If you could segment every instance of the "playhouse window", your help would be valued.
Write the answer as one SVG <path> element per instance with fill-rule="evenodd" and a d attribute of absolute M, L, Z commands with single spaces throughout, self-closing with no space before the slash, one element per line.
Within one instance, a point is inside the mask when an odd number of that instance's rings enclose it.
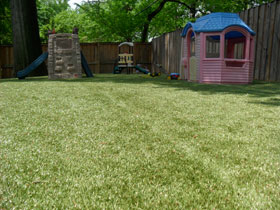
<path fill-rule="evenodd" d="M 214 36 L 206 36 L 206 58 L 219 58 L 220 56 L 220 36 L 218 35 Z"/>
<path fill-rule="evenodd" d="M 231 31 L 225 34 L 225 58 L 236 59 L 245 59 L 246 38 L 243 34 L 237 31 Z"/>

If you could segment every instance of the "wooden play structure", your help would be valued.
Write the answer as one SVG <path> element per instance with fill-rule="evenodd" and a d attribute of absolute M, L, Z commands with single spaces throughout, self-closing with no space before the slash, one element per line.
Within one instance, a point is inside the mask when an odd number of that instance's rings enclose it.
<path fill-rule="evenodd" d="M 118 63 L 119 67 L 129 67 L 127 68 L 133 67 L 133 50 L 134 44 L 130 42 L 124 42 L 119 45 L 119 52 L 118 57 L 119 55 Z M 125 45 L 128 47 L 128 51 L 124 52 L 121 52 L 122 46 L 126 46 Z"/>
<path fill-rule="evenodd" d="M 118 63 L 114 68 L 113 74 L 120 74 L 125 68 L 127 71 L 127 73 L 132 73 L 133 69 L 135 69 L 145 74 L 149 74 L 150 73 L 149 70 L 146 69 L 141 67 L 142 66 L 136 65 L 134 63 L 134 59 L 133 50 L 134 44 L 131 42 L 124 42 L 120 44 L 119 44 L 118 48 L 119 50 L 118 59 Z"/>
<path fill-rule="evenodd" d="M 183 43 L 183 47 L 181 59 L 184 66 L 184 71 L 185 79 L 190 81 L 204 83 L 227 84 L 247 84 L 253 82 L 254 56 L 254 38 L 255 32 L 241 20 L 237 14 L 229 13 L 213 13 L 197 19 L 196 23 L 188 22 L 182 31 Z"/>

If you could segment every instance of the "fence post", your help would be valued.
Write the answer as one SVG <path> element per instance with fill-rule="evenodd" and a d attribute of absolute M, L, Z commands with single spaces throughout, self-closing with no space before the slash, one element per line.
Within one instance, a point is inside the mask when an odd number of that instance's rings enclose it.
<path fill-rule="evenodd" d="M 96 56 L 97 61 L 95 62 L 97 62 L 96 67 L 96 73 L 99 74 L 100 72 L 100 45 L 101 44 L 97 43 Z"/>

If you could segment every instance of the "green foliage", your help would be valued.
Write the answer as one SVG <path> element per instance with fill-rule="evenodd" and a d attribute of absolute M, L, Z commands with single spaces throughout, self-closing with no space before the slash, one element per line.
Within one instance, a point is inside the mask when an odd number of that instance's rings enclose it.
<path fill-rule="evenodd" d="M 189 14 L 185 7 L 181 5 L 179 5 L 175 3 L 170 2 L 165 5 L 165 6 L 161 12 L 152 20 L 149 30 L 149 37 L 155 37 L 167 32 L 173 31 L 184 26 L 185 25 L 187 21 L 191 20 L 191 17 L 189 17 Z"/>
<path fill-rule="evenodd" d="M 100 40 L 107 41 L 128 41 L 137 40 L 139 37 L 139 31 L 141 31 L 138 26 L 140 19 L 135 19 L 135 12 L 134 8 L 137 2 L 136 0 L 124 1 L 126 0 L 120 0 L 116 1 L 112 0 L 109 0 L 103 3 L 88 4 L 84 4 L 80 7 L 90 18 L 95 24 L 93 28 L 96 32 Z"/>
<path fill-rule="evenodd" d="M 139 41 L 145 24 L 149 15 L 158 8 L 161 2 L 166 2 L 162 9 L 151 21 L 149 25 L 148 38 L 150 38 L 175 30 L 184 26 L 189 20 L 194 21 L 196 17 L 212 12 L 238 12 L 258 4 L 271 1 L 271 0 L 262 1 L 258 0 L 237 0 L 239 1 L 231 0 L 227 1 L 221 0 L 183 0 L 179 1 L 171 0 L 140 0 L 108 0 L 106 1 L 96 1 L 93 3 L 86 3 L 82 4 L 81 8 L 88 16 L 94 24 L 94 29 L 99 39 L 105 41 Z"/>
<path fill-rule="evenodd" d="M 142 1 L 132 0 L 128 1 L 124 0 L 108 0 L 105 2 L 98 2 L 94 4 L 89 3 L 85 3 L 81 6 L 81 10 L 85 12 L 95 24 L 94 28 L 99 38 L 104 41 L 140 41 L 144 23 L 146 22 L 148 14 L 154 10 L 159 4 L 152 4 L 154 2 L 151 0 L 146 0 Z M 179 6 L 175 3 L 169 3 L 159 15 L 158 17 L 153 20 L 150 31 L 150 37 L 169 31 L 175 30 L 177 28 L 182 26 L 185 22 L 186 12 L 184 7 Z"/>
<path fill-rule="evenodd" d="M 12 35 L 11 18 L 11 13 L 9 3 L 11 1 L 7 0 L 1 0 L 0 3 L 0 44 L 11 44 L 12 42 Z"/>
<path fill-rule="evenodd" d="M 77 11 L 69 10 L 65 10 L 56 15 L 53 20 L 53 26 L 55 29 L 57 33 L 72 33 L 72 31 L 74 27 L 78 27 L 79 31 L 79 35 L 80 41 L 81 42 L 98 41 L 95 39 L 96 35 L 94 32 L 93 25 L 90 19 L 83 13 L 77 13 Z"/>
<path fill-rule="evenodd" d="M 226 0 L 228 1 L 220 0 L 208 0 L 204 1 L 205 10 L 207 10 L 213 12 L 232 12 L 236 13 L 250 8 L 254 6 L 257 6 L 266 3 L 274 1 L 272 0 Z"/>
<path fill-rule="evenodd" d="M 37 6 L 38 16 L 39 25 L 49 24 L 47 23 L 49 23 L 51 18 L 52 18 L 57 14 L 68 9 L 69 8 L 68 1 L 70 0 L 37 0 L 36 2 Z"/>
<path fill-rule="evenodd" d="M 140 41 L 144 26 L 147 21 L 147 17 L 154 11 L 155 11 L 164 0 L 106 0 L 83 2 L 80 8 L 72 11 L 68 4 L 68 0 L 36 0 L 37 4 L 38 20 L 40 31 L 40 35 L 42 42 L 47 42 L 47 31 L 55 28 L 57 32 L 66 32 L 71 33 L 74 26 L 79 27 L 79 34 L 82 42 L 101 41 Z M 149 39 L 167 32 L 173 31 L 184 26 L 189 20 L 194 21 L 196 17 L 212 12 L 238 12 L 256 5 L 273 1 L 271 0 L 182 0 L 180 1 L 168 0 L 162 9 L 151 21 L 149 25 L 148 36 Z M 9 5 L 9 0 L 0 0 L 0 44 L 11 43 L 12 41 L 11 17 Z"/>
<path fill-rule="evenodd" d="M 280 209 L 279 160 L 280 148 L 279 116 L 280 110 L 280 83 L 264 83 L 249 85 L 211 85 L 191 83 L 184 81 L 169 81 L 163 76 L 155 78 L 144 78 L 138 75 L 108 75 L 97 75 L 94 79 L 65 80 L 51 81 L 46 78 L 27 78 L 24 82 L 13 79 L 0 81 L 0 175 L 0 209 L 166 209 Z"/>
<path fill-rule="evenodd" d="M 40 36 L 42 41 L 45 42 L 47 41 L 47 34 L 48 30 L 52 30 L 54 27 L 54 20 L 55 16 L 61 12 L 65 11 L 65 10 L 69 9 L 68 0 L 36 0 L 38 17 L 38 22 L 40 30 Z"/>

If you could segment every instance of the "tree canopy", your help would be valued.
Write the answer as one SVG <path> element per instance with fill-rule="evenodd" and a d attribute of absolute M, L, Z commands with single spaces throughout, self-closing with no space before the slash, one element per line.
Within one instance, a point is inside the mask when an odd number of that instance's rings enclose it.
<path fill-rule="evenodd" d="M 198 17 L 211 12 L 238 12 L 260 4 L 273 1 L 271 0 L 178 0 L 89 0 L 85 1 L 75 9 L 71 9 L 69 5 L 69 0 L 36 0 L 39 26 L 40 32 L 40 37 L 42 42 L 47 42 L 47 31 L 55 28 L 56 32 L 60 32 L 71 33 L 74 26 L 79 27 L 79 35 L 82 42 L 87 42 L 98 41 L 102 42 L 121 41 L 146 41 L 161 34 L 175 30 L 182 27 L 190 20 L 194 21 Z M 11 18 L 9 4 L 9 0 L 0 0 L 0 44 L 11 43 Z"/>
<path fill-rule="evenodd" d="M 192 20 L 202 15 L 212 12 L 238 12 L 259 4 L 272 1 L 270 0 L 207 0 L 127 0 L 98 0 L 94 1 L 89 1 L 80 6 L 80 10 L 83 10 L 90 19 L 95 23 L 94 27 L 97 32 L 99 32 L 99 36 L 104 40 L 119 41 L 146 41 L 154 37 L 166 32 L 172 31 L 185 25 L 187 21 Z"/>

